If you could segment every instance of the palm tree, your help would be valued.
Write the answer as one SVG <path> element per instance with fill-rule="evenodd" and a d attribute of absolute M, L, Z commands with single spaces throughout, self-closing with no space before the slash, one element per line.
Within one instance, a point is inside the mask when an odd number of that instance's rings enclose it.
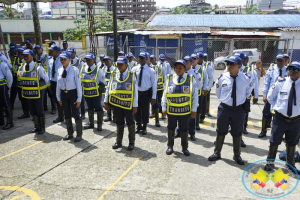
<path fill-rule="evenodd" d="M 20 16 L 18 12 L 10 6 L 6 7 L 3 8 L 4 19 L 10 19 L 19 18 L 19 16 Z"/>

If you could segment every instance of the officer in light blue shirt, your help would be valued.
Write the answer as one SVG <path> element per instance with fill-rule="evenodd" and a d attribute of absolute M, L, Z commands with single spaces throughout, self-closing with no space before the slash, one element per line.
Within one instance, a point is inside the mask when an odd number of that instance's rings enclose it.
<path fill-rule="evenodd" d="M 160 65 L 162 65 L 165 70 L 166 74 L 166 75 L 171 74 L 172 74 L 172 72 L 171 67 L 169 62 L 165 60 L 166 58 L 167 57 L 163 54 L 160 54 L 159 56 L 159 60 L 157 64 Z"/>
<path fill-rule="evenodd" d="M 134 66 L 137 66 L 137 62 L 135 60 L 134 62 L 134 57 L 132 53 L 130 51 L 127 55 L 128 63 L 128 67 L 130 71 Z"/>
<path fill-rule="evenodd" d="M 212 87 L 210 88 L 212 88 L 215 82 L 214 81 L 214 74 L 215 68 L 213 62 L 208 61 L 208 55 L 207 53 L 203 53 L 204 57 L 204 62 L 208 63 L 207 64 L 207 69 L 208 71 L 211 70 L 211 72 L 213 79 L 212 77 L 213 82 L 212 83 Z M 212 116 L 210 113 L 210 93 L 211 89 L 210 89 L 207 95 L 206 111 L 206 115 L 209 117 L 213 117 Z M 209 83 L 211 80 L 211 78 L 209 78 Z"/>
<path fill-rule="evenodd" d="M 276 65 L 271 65 L 266 74 L 264 80 L 263 99 L 264 103 L 265 103 L 263 111 L 262 124 L 261 133 L 257 137 L 261 138 L 265 137 L 267 132 L 267 128 L 271 122 L 272 118 L 271 110 L 271 106 L 269 102 L 267 100 L 267 96 L 268 92 L 272 86 L 278 79 L 280 77 L 287 77 L 287 68 L 284 64 L 284 55 L 279 53 L 276 57 Z"/>
<path fill-rule="evenodd" d="M 75 119 L 77 135 L 73 142 L 78 142 L 82 140 L 82 120 L 79 114 L 79 109 L 82 99 L 82 88 L 78 68 L 74 66 L 70 65 L 71 58 L 71 54 L 65 50 L 64 52 L 60 54 L 60 60 L 62 64 L 62 67 L 58 69 L 57 87 L 56 92 L 56 96 L 59 103 L 62 108 L 63 108 L 65 116 L 65 120 L 67 128 L 67 135 L 62 140 L 69 140 L 73 138 L 73 134 L 74 132 L 72 122 L 72 117 Z"/>
<path fill-rule="evenodd" d="M 241 138 L 243 130 L 243 124 L 245 116 L 246 108 L 245 104 L 252 91 L 251 83 L 251 79 L 248 75 L 241 72 L 240 71 L 242 64 L 241 58 L 236 56 L 232 56 L 226 60 L 228 71 L 220 75 L 216 82 L 216 95 L 221 103 L 218 108 L 217 121 L 217 138 L 216 140 L 214 154 L 209 157 L 209 161 L 215 161 L 221 158 L 221 151 L 224 141 L 225 137 L 228 133 L 228 128 L 230 124 L 231 128 L 231 134 L 233 138 L 233 142 L 234 160 L 240 165 L 244 165 L 244 161 L 242 159 L 240 155 L 241 142 Z"/>
<path fill-rule="evenodd" d="M 0 59 L 2 62 L 6 62 L 8 67 L 9 67 L 10 70 L 12 67 L 11 63 L 9 61 L 6 56 L 2 53 L 0 53 Z"/>
<path fill-rule="evenodd" d="M 191 75 L 192 75 L 196 83 L 196 90 L 200 90 L 198 89 L 203 87 L 202 86 L 201 75 L 192 68 L 192 64 L 193 60 L 191 57 L 192 56 L 186 56 L 185 55 L 184 60 L 186 63 L 186 74 Z M 189 132 L 191 140 L 194 141 L 196 140 L 195 133 L 196 124 L 196 120 L 194 117 L 192 120 L 192 117 L 189 121 Z M 179 125 L 178 125 L 175 131 L 175 138 L 180 137 Z M 198 101 L 198 96 L 197 98 L 197 103 Z"/>
<path fill-rule="evenodd" d="M 139 54 L 139 58 L 140 64 L 137 66 L 133 67 L 132 72 L 135 72 L 136 76 L 136 79 L 138 83 L 138 95 L 139 93 L 138 102 L 138 109 L 136 114 L 135 115 L 135 119 L 137 123 L 136 132 L 137 134 L 141 129 L 143 135 L 147 135 L 147 125 L 149 122 L 149 103 L 151 100 L 151 105 L 155 104 L 156 102 L 157 86 L 157 77 L 154 71 L 150 66 L 146 64 L 148 60 L 148 54 L 145 52 L 143 52 Z M 141 125 L 141 121 L 143 121 L 143 128 Z"/>
<path fill-rule="evenodd" d="M 9 63 L 6 57 L 4 56 L 6 59 L 3 59 L 3 57 L 0 57 L 0 90 L 1 94 L 0 99 L 0 126 L 2 126 L 5 124 L 3 114 L 3 108 L 5 108 L 5 110 L 7 113 L 7 122 L 5 126 L 4 125 L 3 130 L 7 130 L 13 127 L 12 109 L 9 96 L 8 91 L 11 87 L 13 82 L 13 79 L 12 74 L 8 65 L 8 63 Z"/>
<path fill-rule="evenodd" d="M 53 120 L 53 123 L 57 123 L 65 121 L 64 120 L 64 116 L 63 109 L 59 104 L 56 97 L 57 79 L 58 69 L 62 67 L 62 62 L 61 64 L 59 56 L 61 52 L 61 48 L 60 47 L 56 45 L 52 45 L 49 49 L 51 53 L 52 59 L 49 59 L 48 70 L 48 75 L 50 79 L 50 86 L 52 93 L 53 97 L 53 101 L 55 101 L 57 107 L 58 115 L 57 119 Z"/>
<path fill-rule="evenodd" d="M 65 51 L 69 50 L 68 49 L 68 42 L 67 41 L 63 41 L 63 47 L 62 52 Z"/>
<path fill-rule="evenodd" d="M 100 54 L 99 58 L 100 58 L 98 63 L 97 61 L 97 66 L 101 66 L 100 67 L 102 70 L 105 66 L 104 57 L 105 59 L 105 54 Z"/>
<path fill-rule="evenodd" d="M 300 62 L 296 61 L 291 63 L 288 67 L 288 71 L 289 77 L 279 77 L 275 83 L 271 87 L 267 95 L 267 99 L 275 113 L 273 120 L 271 135 L 270 140 L 270 144 L 269 151 L 267 159 L 275 159 L 278 147 L 281 143 L 285 134 L 286 149 L 287 157 L 286 163 L 288 163 L 287 167 L 294 173 L 296 172 L 300 175 L 300 171 L 295 167 L 295 163 L 294 158 L 296 145 L 298 144 L 300 136 L 300 125 L 299 127 L 300 119 L 300 78 Z M 265 166 L 264 170 L 270 171 L 274 169 L 274 163 L 270 163 Z"/>

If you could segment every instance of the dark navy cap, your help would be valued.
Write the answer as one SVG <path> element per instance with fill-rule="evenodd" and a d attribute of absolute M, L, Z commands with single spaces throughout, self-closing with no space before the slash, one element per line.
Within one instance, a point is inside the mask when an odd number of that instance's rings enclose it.
<path fill-rule="evenodd" d="M 51 45 L 53 46 L 49 47 L 49 50 L 52 50 L 59 51 L 60 53 L 61 49 L 60 47 L 56 45 Z"/>
<path fill-rule="evenodd" d="M 29 49 L 25 49 L 22 54 L 25 55 L 30 55 L 28 54 L 34 55 L 34 52 L 33 51 Z"/>
<path fill-rule="evenodd" d="M 202 58 L 203 60 L 204 56 L 202 52 L 198 52 L 198 54 L 197 52 L 198 58 Z"/>
<path fill-rule="evenodd" d="M 10 43 L 10 49 L 11 51 L 15 51 L 17 48 L 17 44 L 15 43 Z"/>
<path fill-rule="evenodd" d="M 184 60 L 187 61 L 193 62 L 193 60 L 191 56 L 186 56 L 185 55 Z"/>
<path fill-rule="evenodd" d="M 124 51 L 121 51 L 117 54 L 120 54 L 125 55 Z"/>
<path fill-rule="evenodd" d="M 117 63 L 127 63 L 128 61 L 126 56 L 119 56 L 117 60 Z"/>
<path fill-rule="evenodd" d="M 231 56 L 230 58 L 225 60 L 225 62 L 229 62 L 236 63 L 240 65 L 242 65 L 242 62 L 240 57 L 238 56 Z"/>
<path fill-rule="evenodd" d="M 283 54 L 279 54 L 276 56 L 276 60 L 279 59 L 285 60 L 284 59 L 284 55 Z"/>
<path fill-rule="evenodd" d="M 108 56 L 105 56 L 103 60 L 110 60 L 112 59 Z"/>
<path fill-rule="evenodd" d="M 103 58 L 105 57 L 105 54 L 99 54 L 101 55 L 98 57 Z"/>
<path fill-rule="evenodd" d="M 289 58 L 290 59 L 289 55 L 288 54 L 284 54 L 284 58 Z"/>
<path fill-rule="evenodd" d="M 160 60 L 163 60 L 167 57 L 163 54 L 160 54 L 159 57 Z"/>
<path fill-rule="evenodd" d="M 22 52 L 25 50 L 23 47 L 19 47 L 18 50 L 18 52 L 24 53 Z"/>
<path fill-rule="evenodd" d="M 36 46 L 35 44 L 35 48 L 39 48 L 42 49 L 42 46 L 37 44 Z"/>
<path fill-rule="evenodd" d="M 60 54 L 60 58 L 71 58 L 71 54 L 67 51 L 65 51 Z"/>
<path fill-rule="evenodd" d="M 88 52 L 84 58 L 89 59 L 94 59 L 95 61 L 96 58 L 94 54 L 90 52 L 89 54 Z"/>
<path fill-rule="evenodd" d="M 245 55 L 245 59 L 249 60 L 249 57 L 246 53 Z"/>
<path fill-rule="evenodd" d="M 53 41 L 51 41 L 50 43 L 49 41 L 49 46 L 57 44 Z"/>
<path fill-rule="evenodd" d="M 191 55 L 191 58 L 195 58 L 198 59 L 198 55 L 194 53 L 194 54 Z"/>
<path fill-rule="evenodd" d="M 139 57 L 141 57 L 148 58 L 148 54 L 145 52 L 141 52 L 139 55 Z"/>
<path fill-rule="evenodd" d="M 207 53 L 203 53 L 204 58 L 205 57 L 208 57 L 208 54 Z"/>
<path fill-rule="evenodd" d="M 130 51 L 127 55 L 127 57 L 133 57 L 133 55 Z"/>
<path fill-rule="evenodd" d="M 76 53 L 76 49 L 73 47 L 71 47 L 66 50 L 71 54 Z"/>
<path fill-rule="evenodd" d="M 150 55 L 150 58 L 156 59 L 156 56 L 154 55 Z"/>
<path fill-rule="evenodd" d="M 67 41 L 63 41 L 63 45 L 67 45 L 69 43 Z"/>
<path fill-rule="evenodd" d="M 288 67 L 294 67 L 300 69 L 300 62 L 299 61 L 295 61 L 291 63 Z"/>
<path fill-rule="evenodd" d="M 182 59 L 177 60 L 174 64 L 176 66 L 178 64 L 182 64 L 185 68 L 186 66 L 186 62 Z"/>
<path fill-rule="evenodd" d="M 30 39 L 26 39 L 25 43 L 33 43 L 33 40 L 29 38 Z"/>
<path fill-rule="evenodd" d="M 245 59 L 246 58 L 244 53 L 240 51 L 236 52 L 235 52 L 234 56 L 237 56 L 241 58 L 241 59 Z"/>

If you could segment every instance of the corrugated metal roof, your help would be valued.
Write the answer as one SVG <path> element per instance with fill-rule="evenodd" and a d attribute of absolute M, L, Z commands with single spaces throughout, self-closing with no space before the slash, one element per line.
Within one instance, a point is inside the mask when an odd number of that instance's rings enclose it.
<path fill-rule="evenodd" d="M 240 14 L 232 15 L 234 14 L 206 15 L 183 14 L 171 15 L 162 15 L 160 14 L 155 16 L 155 18 L 147 25 L 151 27 L 156 26 L 194 27 L 212 27 L 235 28 L 275 28 L 282 27 L 280 28 L 289 27 L 300 27 L 300 15 L 293 14 L 289 15 L 290 14 L 278 15 L 253 15 L 255 14 L 249 15 Z"/>

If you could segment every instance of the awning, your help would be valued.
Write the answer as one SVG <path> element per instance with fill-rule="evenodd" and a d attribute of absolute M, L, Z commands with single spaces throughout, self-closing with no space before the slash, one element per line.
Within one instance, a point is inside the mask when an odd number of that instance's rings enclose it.
<path fill-rule="evenodd" d="M 281 33 L 277 32 L 259 32 L 251 31 L 253 32 L 249 31 L 211 31 L 211 35 L 235 35 L 239 36 L 243 35 L 250 36 L 248 35 L 253 36 L 272 36 L 277 37 L 281 36 Z"/>
<path fill-rule="evenodd" d="M 210 31 L 208 30 L 204 30 L 198 31 L 194 30 L 190 31 L 183 31 L 185 30 L 179 31 L 171 31 L 173 30 L 166 31 L 168 30 L 162 31 L 150 31 L 144 30 L 146 31 L 135 31 L 134 34 L 137 35 L 150 35 L 155 34 L 153 35 L 168 34 L 189 34 L 206 33 L 210 33 Z"/>
<path fill-rule="evenodd" d="M 102 36 L 113 35 L 113 31 L 109 31 L 107 32 L 99 32 L 95 34 L 98 36 Z M 139 29 L 128 29 L 130 30 L 117 31 L 118 35 L 120 33 L 133 33 L 137 30 Z"/>

